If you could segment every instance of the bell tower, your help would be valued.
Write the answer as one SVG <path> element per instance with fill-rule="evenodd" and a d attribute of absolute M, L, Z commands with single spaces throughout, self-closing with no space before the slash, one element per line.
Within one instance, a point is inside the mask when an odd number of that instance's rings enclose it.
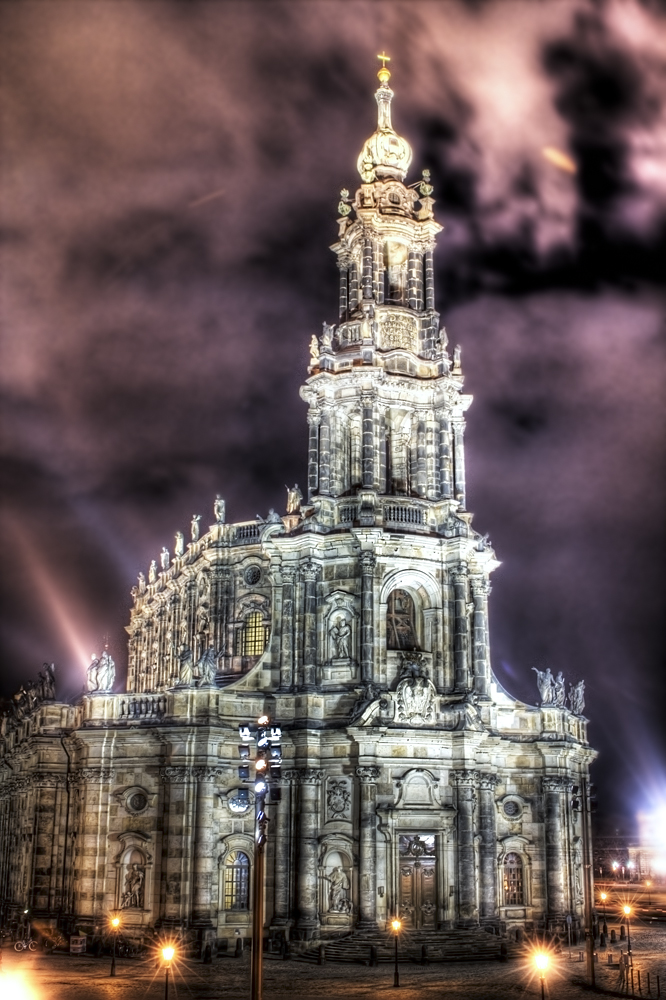
<path fill-rule="evenodd" d="M 324 324 L 321 338 L 312 337 L 310 375 L 300 394 L 309 403 L 308 491 L 320 523 L 374 525 L 406 523 L 440 531 L 451 513 L 465 509 L 464 414 L 472 399 L 463 395 L 459 348 L 449 357 L 446 336 L 435 307 L 433 255 L 437 235 L 442 229 L 433 216 L 432 187 L 426 169 L 420 181 L 405 183 L 413 153 L 407 141 L 395 132 L 391 119 L 392 92 L 386 55 L 379 73 L 377 129 L 365 143 L 357 161 L 361 184 L 352 199 L 346 189 L 341 192 L 338 242 L 333 245 L 340 274 L 339 315 L 337 325 Z"/>

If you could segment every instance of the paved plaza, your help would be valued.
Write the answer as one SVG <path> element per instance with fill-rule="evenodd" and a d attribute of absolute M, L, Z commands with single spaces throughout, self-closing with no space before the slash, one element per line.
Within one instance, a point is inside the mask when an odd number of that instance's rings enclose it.
<path fill-rule="evenodd" d="M 525 958 L 515 957 L 506 962 L 449 963 L 424 966 L 408 963 L 400 965 L 400 990 L 393 988 L 393 966 L 383 964 L 378 967 L 327 963 L 319 966 L 296 960 L 283 961 L 268 955 L 265 961 L 264 1000 L 294 1000 L 300 998 L 367 1000 L 374 997 L 389 998 L 398 995 L 403 1000 L 427 1000 L 437 997 L 467 1000 L 540 996 L 540 984 Z M 109 978 L 109 958 L 21 953 L 4 948 L 0 1000 L 160 1000 L 164 995 L 164 971 L 151 959 L 123 959 L 118 962 L 117 978 Z M 169 992 L 170 1000 L 248 999 L 249 995 L 249 954 L 240 959 L 218 958 L 209 966 L 197 961 L 179 961 L 174 969 Z M 656 975 L 660 975 L 662 994 L 666 1000 L 666 924 L 656 928 L 639 927 L 632 929 L 635 997 L 657 997 Z M 567 1000 L 594 995 L 584 982 L 584 964 L 578 962 L 576 948 L 570 961 L 567 949 L 554 960 L 547 979 L 547 995 L 554 1000 Z M 597 995 L 632 995 L 621 990 L 617 967 L 608 967 L 605 951 L 597 964 Z M 651 975 L 651 994 L 647 993 L 647 970 Z M 637 970 L 641 969 L 641 994 L 638 990 Z M 617 961 L 620 949 L 616 946 L 614 956 Z"/>

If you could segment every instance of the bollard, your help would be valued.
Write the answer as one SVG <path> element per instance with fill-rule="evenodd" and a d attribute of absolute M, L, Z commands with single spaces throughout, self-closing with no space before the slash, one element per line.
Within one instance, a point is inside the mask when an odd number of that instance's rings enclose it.
<path fill-rule="evenodd" d="M 607 956 L 607 964 L 612 967 L 613 961 L 613 953 L 608 951 Z"/>
<path fill-rule="evenodd" d="M 236 938 L 235 951 L 235 958 L 243 958 L 243 949 L 244 943 L 242 937 Z"/>
<path fill-rule="evenodd" d="M 378 951 L 377 946 L 371 944 L 370 949 L 370 967 L 378 967 Z"/>
<path fill-rule="evenodd" d="M 631 984 L 632 996 L 635 996 L 634 985 L 634 970 L 632 965 L 631 970 Z"/>
<path fill-rule="evenodd" d="M 421 947 L 421 965 L 428 965 L 428 945 L 424 943 Z"/>
<path fill-rule="evenodd" d="M 209 943 L 205 947 L 203 957 L 203 964 L 212 964 L 213 959 L 212 958 L 212 949 Z"/>
<path fill-rule="evenodd" d="M 579 951 L 578 956 L 578 960 L 579 962 L 583 962 L 585 957 L 585 955 L 583 951 Z"/>
<path fill-rule="evenodd" d="M 639 994 L 642 993 L 641 982 L 641 974 L 640 970 L 641 969 L 637 970 L 637 974 L 638 990 Z"/>
<path fill-rule="evenodd" d="M 651 997 L 651 986 L 650 973 L 648 970 L 647 975 L 647 992 Z"/>
<path fill-rule="evenodd" d="M 613 928 L 610 933 L 610 938 L 611 944 L 613 944 L 617 943 L 617 939 L 616 930 Z"/>
<path fill-rule="evenodd" d="M 626 940 L 626 931 L 624 923 L 623 922 L 620 926 L 620 940 L 622 941 Z"/>
<path fill-rule="evenodd" d="M 600 935 L 599 943 L 599 947 L 603 949 L 604 948 L 606 948 L 607 944 L 606 934 L 602 931 Z"/>
<path fill-rule="evenodd" d="M 320 944 L 318 954 L 318 965 L 325 965 L 325 945 Z"/>
<path fill-rule="evenodd" d="M 658 974 L 656 978 L 657 990 L 657 996 L 658 1000 L 659 1000 L 660 996 L 660 977 Z"/>

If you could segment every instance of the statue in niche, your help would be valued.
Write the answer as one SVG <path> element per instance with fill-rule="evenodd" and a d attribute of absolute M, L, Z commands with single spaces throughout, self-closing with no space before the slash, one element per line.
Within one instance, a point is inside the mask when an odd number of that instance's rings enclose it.
<path fill-rule="evenodd" d="M 194 674 L 197 679 L 198 687 L 214 685 L 215 678 L 217 671 L 217 664 L 218 654 L 212 646 L 209 646 L 204 652 L 197 662 L 194 668 Z"/>
<path fill-rule="evenodd" d="M 218 493 L 214 502 L 214 516 L 217 524 L 222 524 L 225 522 L 226 508 L 225 502 Z"/>
<path fill-rule="evenodd" d="M 301 506 L 303 499 L 303 494 L 297 483 L 291 488 L 287 487 L 287 514 L 295 514 L 300 512 Z"/>
<path fill-rule="evenodd" d="M 329 630 L 329 634 L 333 644 L 336 658 L 347 659 L 350 657 L 350 643 L 352 631 L 351 625 L 343 615 L 338 615 L 333 622 Z"/>
<path fill-rule="evenodd" d="M 148 580 L 150 584 L 155 584 L 157 577 L 157 564 L 155 560 L 152 560 L 149 569 Z"/>
<path fill-rule="evenodd" d="M 144 890 L 145 872 L 142 866 L 137 863 L 133 863 L 130 867 L 125 878 L 125 884 L 123 893 L 121 899 L 120 907 L 124 909 L 131 908 L 143 909 Z"/>
<path fill-rule="evenodd" d="M 556 707 L 564 707 L 566 694 L 564 676 L 562 672 L 560 671 L 554 681 L 554 687 L 553 702 Z"/>
<path fill-rule="evenodd" d="M 433 722 L 435 717 L 435 704 L 436 690 L 430 678 L 421 654 L 403 655 L 400 679 L 396 690 L 397 714 L 399 720 L 417 724 Z"/>
<path fill-rule="evenodd" d="M 328 876 L 325 876 L 330 883 L 329 896 L 329 912 L 342 913 L 349 913 L 351 910 L 351 901 L 349 897 L 350 883 L 348 876 L 341 867 L 336 865 Z"/>
<path fill-rule="evenodd" d="M 169 550 L 165 547 L 163 547 L 160 556 L 160 561 L 161 569 L 164 571 L 168 570 L 169 566 L 170 558 Z"/>
<path fill-rule="evenodd" d="M 310 367 L 317 367 L 319 363 L 319 345 L 317 337 L 313 334 L 309 345 L 310 359 Z"/>
<path fill-rule="evenodd" d="M 184 532 L 178 531 L 175 536 L 175 544 L 174 553 L 177 558 L 183 556 L 185 548 L 184 537 Z"/>
<path fill-rule="evenodd" d="M 200 526 L 201 514 L 196 514 L 192 516 L 191 525 L 190 523 L 191 538 L 192 542 L 196 542 L 199 538 L 200 530 Z"/>
<path fill-rule="evenodd" d="M 93 657 L 91 662 L 87 669 L 87 689 L 90 693 L 103 692 L 111 692 L 115 679 L 115 663 L 105 647 L 100 657 Z"/>
<path fill-rule="evenodd" d="M 537 684 L 541 699 L 541 706 L 551 706 L 555 704 L 555 681 L 549 667 L 544 672 L 535 667 L 531 669 L 537 673 Z"/>
<path fill-rule="evenodd" d="M 184 686 L 191 686 L 194 681 L 194 664 L 192 651 L 188 644 L 182 643 L 179 649 L 178 654 L 179 667 L 178 684 Z"/>
<path fill-rule="evenodd" d="M 138 594 L 144 594 L 146 590 L 146 579 L 144 574 L 141 571 L 138 575 L 138 586 L 137 588 Z"/>
<path fill-rule="evenodd" d="M 584 679 L 575 684 L 570 684 L 569 689 L 569 703 L 571 712 L 575 715 L 582 716 L 585 705 L 584 693 L 585 685 Z"/>
<path fill-rule="evenodd" d="M 397 650 L 414 650 L 418 649 L 416 634 L 415 607 L 413 599 L 405 590 L 397 589 L 390 593 L 387 610 L 387 648 Z"/>

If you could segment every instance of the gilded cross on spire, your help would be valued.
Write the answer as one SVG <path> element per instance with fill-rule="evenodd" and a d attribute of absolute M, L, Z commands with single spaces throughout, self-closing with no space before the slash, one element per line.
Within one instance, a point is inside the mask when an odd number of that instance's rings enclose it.
<path fill-rule="evenodd" d="M 376 57 L 382 61 L 382 66 L 378 72 L 378 78 L 382 84 L 386 84 L 390 78 L 390 72 L 386 66 L 386 62 L 391 61 L 389 56 L 387 56 L 384 52 Z"/>

